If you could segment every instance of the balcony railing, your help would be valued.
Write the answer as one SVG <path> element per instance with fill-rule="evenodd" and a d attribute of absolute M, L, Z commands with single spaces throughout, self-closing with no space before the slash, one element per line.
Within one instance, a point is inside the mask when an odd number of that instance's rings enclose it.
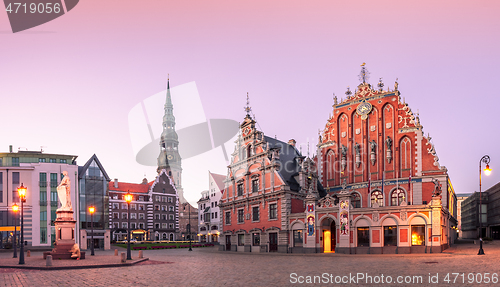
<path fill-rule="evenodd" d="M 39 203 L 40 206 L 46 206 L 47 205 L 47 201 L 45 200 L 40 200 Z"/>

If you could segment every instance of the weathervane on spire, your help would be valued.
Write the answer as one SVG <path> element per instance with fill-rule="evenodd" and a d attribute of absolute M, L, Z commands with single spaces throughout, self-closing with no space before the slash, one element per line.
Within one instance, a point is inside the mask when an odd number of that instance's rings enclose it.
<path fill-rule="evenodd" d="M 251 109 L 250 105 L 249 104 L 249 95 L 247 91 L 247 98 L 246 107 L 244 109 L 247 113 L 248 117 L 250 115 Z"/>
<path fill-rule="evenodd" d="M 345 93 L 347 96 L 348 99 L 352 93 L 350 90 L 350 88 L 348 85 L 347 90 Z"/>
<path fill-rule="evenodd" d="M 361 66 L 361 71 L 359 75 L 359 80 L 363 82 L 361 83 L 367 83 L 367 82 L 369 78 L 370 72 L 365 68 L 366 63 L 363 63 Z"/>

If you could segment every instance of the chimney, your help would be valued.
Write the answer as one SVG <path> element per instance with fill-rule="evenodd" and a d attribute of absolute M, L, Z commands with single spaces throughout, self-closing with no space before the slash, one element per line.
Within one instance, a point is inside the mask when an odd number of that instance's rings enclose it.
<path fill-rule="evenodd" d="M 118 188 L 118 180 L 116 177 L 114 180 L 114 187 L 117 188 Z"/>
<path fill-rule="evenodd" d="M 12 153 L 13 151 L 13 146 L 11 145 L 9 145 L 9 153 Z"/>
<path fill-rule="evenodd" d="M 294 147 L 295 147 L 296 143 L 297 142 L 293 139 L 290 139 L 288 142 L 288 144 Z"/>

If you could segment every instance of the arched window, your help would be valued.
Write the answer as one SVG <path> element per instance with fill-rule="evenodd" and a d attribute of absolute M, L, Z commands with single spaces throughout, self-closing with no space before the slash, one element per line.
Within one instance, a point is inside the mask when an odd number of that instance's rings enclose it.
<path fill-rule="evenodd" d="M 251 157 L 253 155 L 252 152 L 252 146 L 250 145 L 248 145 L 247 150 L 247 158 Z"/>
<path fill-rule="evenodd" d="M 378 191 L 373 191 L 371 195 L 371 206 L 373 207 L 375 202 L 377 202 L 379 206 L 383 206 L 384 204 L 383 200 L 383 196 L 382 192 L 377 190 Z"/>
<path fill-rule="evenodd" d="M 400 142 L 400 167 L 401 171 L 400 176 L 402 176 L 403 172 L 411 169 L 411 142 L 409 138 L 408 137 L 404 137 Z"/>
<path fill-rule="evenodd" d="M 171 232 L 170 237 L 170 241 L 174 241 L 174 236 Z"/>
<path fill-rule="evenodd" d="M 404 191 L 400 189 L 395 189 L 391 194 L 391 205 L 394 206 L 399 206 L 404 200 L 405 202 L 405 195 Z"/>
<path fill-rule="evenodd" d="M 361 197 L 359 193 L 355 192 L 353 192 L 352 194 L 351 192 L 351 196 L 352 206 L 355 208 L 361 208 Z"/>
<path fill-rule="evenodd" d="M 165 233 L 163 233 L 162 238 L 164 240 L 168 239 L 167 238 L 167 234 Z"/>

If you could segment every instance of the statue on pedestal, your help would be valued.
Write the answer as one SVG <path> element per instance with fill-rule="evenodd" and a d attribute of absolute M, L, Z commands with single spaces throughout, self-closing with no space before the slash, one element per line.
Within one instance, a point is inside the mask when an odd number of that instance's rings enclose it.
<path fill-rule="evenodd" d="M 57 211 L 73 211 L 72 207 L 70 190 L 71 188 L 71 184 L 69 176 L 67 171 L 63 171 L 64 176 L 61 182 L 57 188 L 57 191 L 61 206 Z"/>

